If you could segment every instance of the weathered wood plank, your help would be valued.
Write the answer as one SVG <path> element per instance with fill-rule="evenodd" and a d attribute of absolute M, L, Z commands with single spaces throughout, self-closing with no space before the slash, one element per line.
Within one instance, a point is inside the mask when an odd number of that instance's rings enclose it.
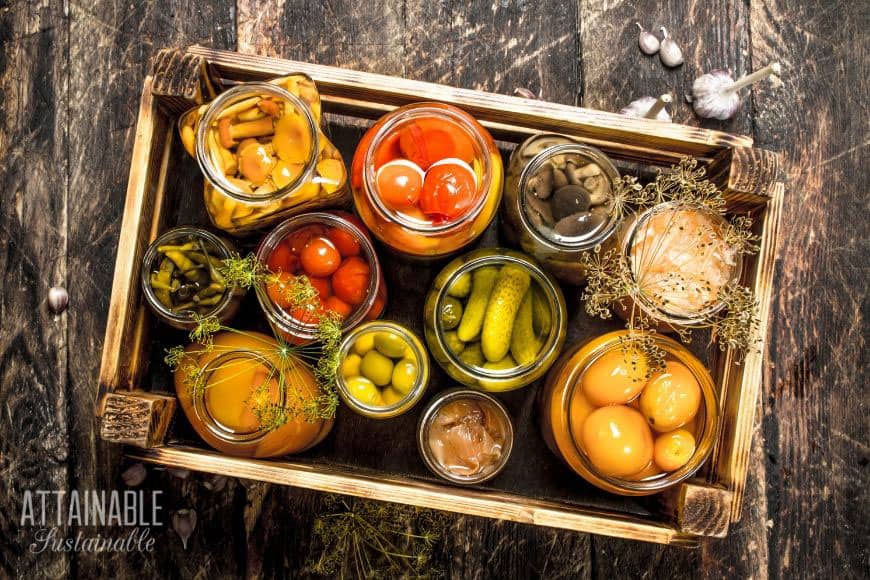
<path fill-rule="evenodd" d="M 94 416 L 96 374 L 104 333 L 114 263 L 119 244 L 120 217 L 123 210 L 142 84 L 153 56 L 159 48 L 200 42 L 222 48 L 235 47 L 234 4 L 230 0 L 205 3 L 181 3 L 168 0 L 151 0 L 121 5 L 106 1 L 69 4 L 70 68 L 70 191 L 69 264 L 77 279 L 70 289 L 73 304 L 82 305 L 70 311 L 69 349 L 77 355 L 70 357 L 68 372 L 72 396 L 69 408 L 72 443 L 71 467 L 78 489 L 110 489 L 124 487 L 119 478 L 121 447 L 102 443 Z M 159 537 L 155 551 L 130 557 L 122 553 L 81 553 L 76 556 L 77 574 L 82 577 L 167 577 L 178 573 L 168 546 L 176 538 L 166 521 L 163 528 L 153 530 Z M 184 486 L 170 496 L 173 486 L 150 476 L 144 484 L 146 490 L 155 486 L 166 491 L 165 512 L 186 507 Z M 219 568 L 232 568 L 233 554 L 220 551 L 210 555 L 202 549 L 201 558 L 211 558 Z M 185 196 L 201 196 L 200 190 L 177 192 Z M 108 535 L 125 533 L 123 529 L 106 529 Z"/>
<path fill-rule="evenodd" d="M 868 3 L 836 2 L 818 3 L 773 0 L 751 5 L 752 57 L 756 66 L 775 60 L 785 63 L 784 86 L 778 90 L 755 90 L 752 98 L 757 139 L 765 146 L 785 152 L 789 194 L 784 207 L 776 299 L 774 303 L 770 356 L 764 390 L 768 517 L 772 524 L 768 541 L 771 570 L 778 576 L 858 578 L 867 575 L 867 542 L 870 532 L 865 506 L 869 504 L 868 429 L 865 387 L 868 374 L 867 319 L 870 312 L 867 290 L 870 238 L 867 219 L 868 78 L 870 71 L 866 25 L 870 18 Z"/>
<path fill-rule="evenodd" d="M 0 279 L 4 280 L 0 297 L 0 539 L 0 577 L 65 577 L 73 568 L 69 553 L 48 551 L 38 554 L 28 550 L 39 528 L 20 524 L 24 491 L 69 491 L 70 481 L 67 461 L 69 456 L 67 366 L 70 359 L 67 348 L 68 313 L 53 317 L 46 309 L 45 297 L 51 285 L 68 285 L 67 244 L 68 196 L 67 172 L 69 168 L 67 111 L 68 95 L 66 81 L 69 59 L 64 49 L 68 41 L 62 6 L 53 1 L 7 4 L 0 8 L 0 198 Z M 52 511 L 48 515 L 50 527 L 62 537 L 68 532 L 66 524 L 51 526 Z"/>

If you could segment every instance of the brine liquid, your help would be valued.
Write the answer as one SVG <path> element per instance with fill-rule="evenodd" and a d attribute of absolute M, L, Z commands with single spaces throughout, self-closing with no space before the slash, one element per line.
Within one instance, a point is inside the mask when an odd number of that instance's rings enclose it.
<path fill-rule="evenodd" d="M 236 358 L 227 361 L 211 373 L 205 388 L 205 402 L 207 410 L 215 422 L 232 432 L 240 434 L 253 433 L 261 428 L 254 409 L 257 404 L 277 402 L 279 392 L 277 374 L 264 364 L 254 359 Z"/>

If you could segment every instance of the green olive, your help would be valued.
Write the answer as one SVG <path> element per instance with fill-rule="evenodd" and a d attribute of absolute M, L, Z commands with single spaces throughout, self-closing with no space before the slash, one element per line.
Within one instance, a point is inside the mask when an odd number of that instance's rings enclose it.
<path fill-rule="evenodd" d="M 367 333 L 358 337 L 353 343 L 352 350 L 362 357 L 374 348 L 374 333 Z"/>
<path fill-rule="evenodd" d="M 385 331 L 379 332 L 374 336 L 374 346 L 379 352 L 388 357 L 393 358 L 401 358 L 404 354 L 406 348 L 406 344 L 403 338 L 392 332 Z"/>
<path fill-rule="evenodd" d="M 396 364 L 393 370 L 391 378 L 391 387 L 403 394 L 408 394 L 412 388 L 417 379 L 418 373 L 417 365 L 411 360 L 403 359 Z"/>
<path fill-rule="evenodd" d="M 448 296 L 443 299 L 440 310 L 440 323 L 445 330 L 451 330 L 456 328 L 459 324 L 462 318 L 463 308 L 459 300 Z"/>
<path fill-rule="evenodd" d="M 381 394 L 384 402 L 386 406 L 391 406 L 400 402 L 405 398 L 406 395 L 391 387 L 388 387 L 383 390 Z"/>
<path fill-rule="evenodd" d="M 451 285 L 447 291 L 447 295 L 455 297 L 462 298 L 466 297 L 470 293 L 472 284 L 471 274 L 467 272 L 458 277 Z"/>
<path fill-rule="evenodd" d="M 449 331 L 444 333 L 444 340 L 447 346 L 447 348 L 455 354 L 458 355 L 464 350 L 465 344 L 458 336 L 456 331 Z"/>
<path fill-rule="evenodd" d="M 361 376 L 355 376 L 346 380 L 346 384 L 351 397 L 363 404 L 375 406 L 383 406 L 384 402 L 380 391 L 373 382 L 366 378 Z"/>
<path fill-rule="evenodd" d="M 357 353 L 349 353 L 341 364 L 341 373 L 343 377 L 348 377 L 360 375 L 360 367 L 362 358 Z"/>
<path fill-rule="evenodd" d="M 389 385 L 393 370 L 393 363 L 390 358 L 385 356 L 376 350 L 370 350 L 363 358 L 360 366 L 361 374 L 376 385 L 381 386 Z"/>

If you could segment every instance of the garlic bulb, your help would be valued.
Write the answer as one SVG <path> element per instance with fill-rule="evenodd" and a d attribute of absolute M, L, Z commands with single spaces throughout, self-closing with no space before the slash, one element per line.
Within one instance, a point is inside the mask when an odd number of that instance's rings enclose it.
<path fill-rule="evenodd" d="M 658 52 L 660 48 L 660 41 L 655 35 L 644 29 L 642 25 L 637 21 L 635 25 L 639 28 L 638 43 L 641 50 L 644 54 L 652 55 Z"/>
<path fill-rule="evenodd" d="M 660 29 L 663 36 L 663 39 L 660 44 L 659 56 L 662 63 L 668 67 L 676 67 L 680 65 L 684 62 L 682 51 L 675 41 L 669 35 L 665 27 L 661 26 Z"/>
<path fill-rule="evenodd" d="M 671 103 L 673 99 L 670 94 L 664 94 L 657 98 L 646 96 L 631 102 L 628 106 L 620 110 L 620 114 L 632 117 L 639 118 L 654 119 L 662 121 L 671 122 L 671 117 L 664 106 Z"/>
<path fill-rule="evenodd" d="M 714 118 L 720 120 L 726 120 L 732 117 L 738 110 L 742 99 L 738 93 L 740 89 L 765 78 L 771 75 L 779 75 L 781 71 L 780 63 L 773 63 L 736 81 L 725 71 L 717 70 L 703 75 L 694 81 L 692 89 L 692 104 L 697 115 L 703 118 Z"/>

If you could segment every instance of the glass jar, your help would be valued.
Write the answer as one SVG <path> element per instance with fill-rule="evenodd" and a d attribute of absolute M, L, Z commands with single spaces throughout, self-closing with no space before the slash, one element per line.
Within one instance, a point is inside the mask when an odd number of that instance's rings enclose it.
<path fill-rule="evenodd" d="M 339 349 L 339 370 L 336 382 L 338 392 L 343 401 L 354 411 L 369 418 L 384 419 L 395 417 L 409 411 L 422 397 L 428 384 L 430 375 L 430 364 L 427 353 L 421 342 L 413 332 L 403 325 L 390 321 L 372 321 L 361 325 L 349 332 L 343 340 Z"/>
<path fill-rule="evenodd" d="M 325 207 L 345 205 L 349 202 L 346 169 L 339 151 L 322 132 L 320 126 L 320 100 L 314 83 L 306 77 L 296 75 L 269 82 L 251 82 L 238 85 L 221 94 L 208 105 L 192 109 L 179 118 L 179 129 L 188 152 L 194 155 L 205 177 L 205 205 L 214 226 L 235 235 L 243 235 L 269 226 L 289 216 Z M 191 151 L 191 137 L 195 137 Z"/>
<path fill-rule="evenodd" d="M 566 336 L 567 316 L 564 298 L 556 282 L 529 257 L 516 251 L 499 248 L 488 248 L 473 251 L 453 260 L 437 275 L 427 296 L 424 308 L 426 342 L 433 357 L 452 378 L 465 385 L 488 391 L 507 391 L 525 386 L 543 376 L 558 356 Z M 495 301 L 502 272 L 510 272 L 511 280 L 505 283 L 498 299 L 503 308 L 493 308 L 490 316 L 490 301 Z"/>
<path fill-rule="evenodd" d="M 257 297 L 266 317 L 276 334 L 288 342 L 298 344 L 317 339 L 318 312 L 331 309 L 341 317 L 344 332 L 364 321 L 376 319 L 383 313 L 387 299 L 387 291 L 380 265 L 372 243 L 364 227 L 355 216 L 344 212 L 314 212 L 293 217 L 280 224 L 266 236 L 257 249 L 256 256 L 259 262 L 267 265 L 280 285 L 282 276 L 306 275 L 318 293 L 318 297 L 304 304 L 281 304 L 276 302 L 276 293 L 270 291 L 270 285 L 262 282 L 255 286 Z M 333 254 L 333 265 L 311 274 L 306 268 L 323 267 L 302 253 L 315 241 L 321 250 Z M 314 251 L 317 260 L 326 258 Z"/>
<path fill-rule="evenodd" d="M 300 405 L 300 398 L 314 399 L 322 393 L 311 369 L 300 360 L 279 356 L 275 338 L 254 332 L 241 333 L 220 333 L 215 335 L 210 350 L 194 343 L 186 348 L 188 361 L 202 370 L 201 382 L 197 387 L 192 381 L 188 364 L 180 364 L 173 379 L 181 407 L 194 429 L 211 447 L 230 455 L 249 457 L 273 457 L 302 452 L 321 442 L 328 434 L 334 424 L 334 419 L 310 421 L 292 414 L 286 422 L 275 421 L 272 425 L 266 424 L 275 409 L 285 409 L 290 413 Z"/>
<path fill-rule="evenodd" d="M 163 233 L 146 249 L 141 269 L 141 284 L 146 303 L 159 319 L 172 327 L 184 330 L 192 330 L 196 325 L 196 317 L 217 317 L 220 322 L 227 322 L 236 315 L 245 290 L 237 286 L 225 284 L 221 275 L 216 270 L 222 260 L 228 259 L 235 248 L 230 242 L 203 229 L 191 226 L 180 226 Z M 182 266 L 190 266 L 182 272 Z"/>
<path fill-rule="evenodd" d="M 469 485 L 478 484 L 491 479 L 501 472 L 509 459 L 514 440 L 514 429 L 509 413 L 502 403 L 490 395 L 475 390 L 451 389 L 438 394 L 427 406 L 420 417 L 417 430 L 418 449 L 426 465 L 432 473 L 453 483 Z M 451 438 L 459 445 L 450 445 L 443 440 Z M 461 457 L 455 452 L 461 449 L 469 454 Z M 452 451 L 455 457 L 447 457 Z"/>
<path fill-rule="evenodd" d="M 708 208 L 676 201 L 660 204 L 634 215 L 623 223 L 618 234 L 618 244 L 631 269 L 633 289 L 631 296 L 626 301 L 628 308 L 616 308 L 617 313 L 623 317 L 631 316 L 636 308 L 657 324 L 657 330 L 664 331 L 677 327 L 701 327 L 725 307 L 718 297 L 719 291 L 728 284 L 738 281 L 742 270 L 742 254 L 723 239 L 728 223 L 722 215 Z"/>
<path fill-rule="evenodd" d="M 692 476 L 708 458 L 716 438 L 719 420 L 716 391 L 712 377 L 700 361 L 678 342 L 660 335 L 650 335 L 666 353 L 667 371 L 647 378 L 644 373 L 645 363 L 636 364 L 632 354 L 625 354 L 624 346 L 630 332 L 622 329 L 569 347 L 549 373 L 538 400 L 543 435 L 548 447 L 575 472 L 593 485 L 612 493 L 637 496 L 657 493 Z M 646 440 L 633 446 L 629 440 L 602 442 L 595 439 L 595 425 L 585 428 L 593 412 L 602 410 L 607 414 L 620 413 L 611 417 L 600 414 L 596 417 L 616 433 L 630 436 L 635 428 L 648 428 L 650 438 L 638 432 Z M 676 455 L 666 445 L 677 431 L 688 431 L 695 446 L 676 447 L 684 452 L 680 466 L 667 471 L 657 465 L 659 459 L 664 464 Z M 638 462 L 635 467 L 646 462 L 647 454 L 652 452 L 649 462 L 634 474 L 617 476 L 602 467 L 600 454 L 609 452 L 614 449 L 630 452 L 631 456 L 610 455 L 605 461 L 618 461 L 618 468 Z M 667 405 L 667 401 L 690 401 L 694 395 L 696 406 L 693 415 L 684 423 Z M 584 448 L 583 440 L 599 442 L 595 451 L 599 463 L 597 467 Z M 618 383 L 619 377 L 631 377 L 632 372 L 637 373 L 639 381 Z M 688 418 L 690 409 L 678 409 Z M 616 367 L 607 366 L 616 361 Z"/>
<path fill-rule="evenodd" d="M 619 173 L 611 161 L 599 150 L 576 142 L 567 137 L 554 134 L 539 134 L 528 138 L 512 152 L 507 174 L 503 208 L 502 231 L 507 239 L 540 261 L 542 266 L 563 282 L 580 285 L 586 278 L 580 262 L 581 254 L 606 241 L 616 230 L 619 220 L 617 213 L 613 211 L 612 194 L 614 181 L 619 178 Z"/>
<path fill-rule="evenodd" d="M 407 258 L 434 259 L 454 253 L 478 238 L 493 219 L 501 199 L 503 172 L 501 156 L 488 132 L 466 112 L 450 105 L 439 103 L 419 103 L 402 107 L 384 116 L 367 131 L 357 147 L 352 166 L 351 183 L 357 212 L 375 236 L 393 251 Z"/>

